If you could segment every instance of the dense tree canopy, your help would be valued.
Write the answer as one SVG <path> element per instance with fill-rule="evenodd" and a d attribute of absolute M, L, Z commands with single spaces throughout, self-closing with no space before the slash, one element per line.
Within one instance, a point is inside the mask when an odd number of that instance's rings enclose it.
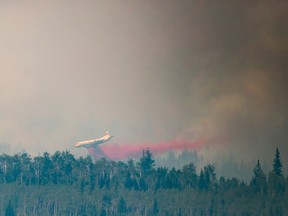
<path fill-rule="evenodd" d="M 58 151 L 51 155 L 46 151 L 42 156 L 32 157 L 26 153 L 17 154 L 13 156 L 2 154 L 0 158 L 0 215 L 14 214 L 19 215 L 287 215 L 288 209 L 286 201 L 288 197 L 288 179 L 284 177 L 281 168 L 280 153 L 277 148 L 272 170 L 267 176 L 263 171 L 259 159 L 253 171 L 253 176 L 249 184 L 240 181 L 236 178 L 228 179 L 221 176 L 218 180 L 214 165 L 209 164 L 205 166 L 198 173 L 196 166 L 192 163 L 185 165 L 180 169 L 161 167 L 155 167 L 153 156 L 149 150 L 144 150 L 142 158 L 136 162 L 131 159 L 126 162 L 120 161 L 110 161 L 104 158 L 93 162 L 90 157 L 75 158 L 69 151 L 60 152 Z"/>

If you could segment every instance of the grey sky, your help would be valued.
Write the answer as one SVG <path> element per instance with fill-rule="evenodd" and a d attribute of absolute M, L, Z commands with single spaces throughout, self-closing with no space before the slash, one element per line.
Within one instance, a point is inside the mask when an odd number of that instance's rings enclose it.
<path fill-rule="evenodd" d="M 256 154 L 260 157 L 269 157 L 277 145 L 287 156 L 288 150 L 288 118 L 287 95 L 288 1 L 228 1 L 48 1 L 44 2 L 26 1 L 1 1 L 0 6 L 0 76 L 0 143 L 8 145 L 17 150 L 23 148 L 33 155 L 46 150 L 51 151 L 68 149 L 76 153 L 72 146 L 74 142 L 99 136 L 108 128 L 115 136 L 114 142 L 140 143 L 148 140 L 156 142 L 161 140 L 182 139 L 192 140 L 201 137 L 215 138 L 215 148 L 224 152 L 236 152 L 240 158 Z"/>

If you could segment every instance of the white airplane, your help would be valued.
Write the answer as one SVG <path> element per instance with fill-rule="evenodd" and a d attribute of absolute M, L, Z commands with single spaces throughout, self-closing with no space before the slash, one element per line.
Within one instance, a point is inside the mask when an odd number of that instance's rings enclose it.
<path fill-rule="evenodd" d="M 77 142 L 74 146 L 78 148 L 81 147 L 90 148 L 88 147 L 93 147 L 108 141 L 109 140 L 114 136 L 111 136 L 108 131 L 106 131 L 104 136 L 100 138 L 96 139 L 89 140 L 85 141 Z"/>

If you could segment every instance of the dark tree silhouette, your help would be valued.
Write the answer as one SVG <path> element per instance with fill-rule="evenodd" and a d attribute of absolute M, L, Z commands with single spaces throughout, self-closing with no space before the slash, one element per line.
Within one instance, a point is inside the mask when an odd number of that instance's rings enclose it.
<path fill-rule="evenodd" d="M 145 150 L 143 150 L 143 154 L 139 161 L 138 165 L 143 173 L 143 174 L 147 174 L 151 172 L 153 170 L 155 165 L 155 161 L 152 157 L 152 155 L 149 149 Z"/>
<path fill-rule="evenodd" d="M 198 186 L 200 190 L 203 190 L 207 188 L 207 185 L 205 181 L 205 178 L 203 170 L 201 169 L 200 173 Z"/>
<path fill-rule="evenodd" d="M 258 160 L 257 159 L 257 163 L 253 171 L 253 176 L 250 185 L 254 188 L 255 192 L 262 192 L 266 193 L 267 191 L 267 185 L 266 176 L 261 167 L 260 161 Z"/>
<path fill-rule="evenodd" d="M 189 163 L 191 164 L 184 165 L 182 169 L 184 184 L 188 186 L 189 187 L 193 188 L 197 188 L 197 182 L 198 184 L 197 179 L 196 168 L 194 164 L 193 163 Z"/>
<path fill-rule="evenodd" d="M 278 176 L 282 176 L 283 175 L 282 168 L 282 163 L 281 161 L 279 149 L 277 148 L 276 150 L 275 157 L 273 161 L 273 170 L 274 174 Z"/>
<path fill-rule="evenodd" d="M 26 153 L 17 154 L 12 156 L 4 154 L 0 155 L 0 211 L 1 215 L 112 215 L 216 215 L 287 215 L 288 209 L 287 203 L 288 197 L 288 179 L 282 172 L 282 165 L 278 148 L 273 163 L 273 168 L 266 179 L 259 160 L 253 170 L 253 175 L 249 185 L 234 177 L 230 178 L 221 177 L 218 181 L 214 166 L 209 164 L 203 167 L 198 175 L 195 166 L 191 163 L 186 165 L 181 169 L 161 167 L 154 168 L 154 162 L 150 150 L 145 150 L 141 159 L 136 166 L 133 160 L 117 162 L 104 159 L 94 161 L 89 157 L 82 157 L 76 158 L 67 151 L 63 152 L 57 152 L 51 155 L 45 152 L 42 156 L 32 157 Z"/>

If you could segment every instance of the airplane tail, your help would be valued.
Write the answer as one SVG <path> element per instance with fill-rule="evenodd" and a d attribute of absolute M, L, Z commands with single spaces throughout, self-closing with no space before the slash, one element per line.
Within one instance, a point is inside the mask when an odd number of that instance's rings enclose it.
<path fill-rule="evenodd" d="M 106 130 L 105 135 L 109 135 L 110 137 L 110 134 L 108 130 L 107 132 Z"/>

